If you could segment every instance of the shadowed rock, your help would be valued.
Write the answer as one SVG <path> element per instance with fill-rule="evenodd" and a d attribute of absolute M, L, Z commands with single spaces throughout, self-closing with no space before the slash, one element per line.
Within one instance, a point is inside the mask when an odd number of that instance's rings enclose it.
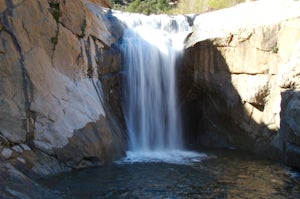
<path fill-rule="evenodd" d="M 293 1 L 276 1 L 273 5 L 275 9 L 266 14 L 265 9 L 267 9 L 268 1 L 260 1 L 240 5 L 235 7 L 215 12 L 199 15 L 194 22 L 193 32 L 187 40 L 187 48 L 179 78 L 181 83 L 183 107 L 185 114 L 188 138 L 192 144 L 201 144 L 206 146 L 229 147 L 233 146 L 251 151 L 275 159 L 280 159 L 295 167 L 299 167 L 299 146 L 297 132 L 299 130 L 297 125 L 299 100 L 298 96 L 299 84 L 299 60 L 300 24 L 299 15 L 300 3 Z"/>

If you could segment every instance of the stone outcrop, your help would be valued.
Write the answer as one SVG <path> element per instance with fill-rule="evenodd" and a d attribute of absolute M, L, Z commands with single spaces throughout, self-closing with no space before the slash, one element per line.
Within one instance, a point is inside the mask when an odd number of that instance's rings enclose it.
<path fill-rule="evenodd" d="M 120 27 L 114 23 L 109 10 L 102 9 L 98 5 L 109 7 L 108 1 L 100 1 L 76 0 L 72 1 L 52 0 L 9 1 L 0 1 L 0 160 L 1 170 L 17 168 L 28 176 L 42 176 L 72 169 L 93 165 L 105 164 L 124 156 L 127 141 L 124 132 L 123 120 L 120 107 L 120 98 L 119 72 L 121 68 L 121 56 L 114 44 L 120 36 Z"/>
<path fill-rule="evenodd" d="M 185 117 L 189 119 L 186 121 L 187 131 L 192 133 L 186 137 L 192 142 L 207 146 L 230 147 L 236 147 L 246 149 L 276 159 L 282 159 L 292 166 L 299 167 L 300 163 L 299 122 L 299 77 L 300 13 L 300 2 L 294 1 L 275 1 L 272 5 L 272 10 L 267 10 L 268 1 L 248 2 L 232 8 L 197 16 L 194 22 L 193 31 L 187 41 L 187 48 L 180 77 L 181 92 Z"/>
<path fill-rule="evenodd" d="M 121 56 L 115 44 L 122 34 L 120 24 L 116 23 L 109 10 L 99 8 L 99 6 L 110 7 L 108 0 L 37 0 L 15 1 L 8 0 L 0 2 L 0 182 L 8 179 L 8 185 L 0 186 L 0 197 L 6 198 L 40 196 L 46 195 L 50 198 L 56 198 L 56 194 L 37 186 L 32 179 L 47 175 L 82 167 L 105 164 L 122 157 L 126 148 L 125 126 L 120 105 L 120 82 Z M 249 2 L 232 8 L 196 16 L 193 25 L 193 31 L 186 41 L 186 49 L 179 75 L 183 116 L 186 126 L 186 138 L 190 143 L 221 147 L 238 147 L 284 161 L 291 166 L 300 167 L 300 96 L 299 92 L 300 86 L 300 1 L 274 1 L 270 10 L 268 1 Z M 28 189 L 24 190 L 16 181 L 26 184 Z"/>

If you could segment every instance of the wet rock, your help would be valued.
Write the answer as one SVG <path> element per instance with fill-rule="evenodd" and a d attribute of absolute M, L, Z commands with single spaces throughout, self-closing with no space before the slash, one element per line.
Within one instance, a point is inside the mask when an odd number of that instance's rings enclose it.
<path fill-rule="evenodd" d="M 21 146 L 23 150 L 28 151 L 32 150 L 31 149 L 28 145 L 24 144 L 19 145 Z"/>
<path fill-rule="evenodd" d="M 12 147 L 12 150 L 16 151 L 18 153 L 22 153 L 23 151 L 22 147 L 20 145 L 16 145 Z"/>
<path fill-rule="evenodd" d="M 89 123 L 84 127 L 75 131 L 73 136 L 69 139 L 69 143 L 64 147 L 55 149 L 55 152 L 60 160 L 68 160 L 67 165 L 77 167 L 82 167 L 85 165 L 90 165 L 94 162 L 95 165 L 102 164 L 106 164 L 118 159 L 124 156 L 125 151 L 126 143 L 123 137 L 122 132 L 118 127 L 114 121 L 110 121 L 111 119 L 110 116 L 101 117 L 95 122 Z M 83 164 L 83 162 L 87 162 L 87 160 L 90 164 Z M 88 161 L 92 159 L 94 161 Z M 76 153 L 73 152 L 76 151 Z"/>
<path fill-rule="evenodd" d="M 300 98 L 296 98 L 296 97 L 292 99 L 289 102 L 285 111 L 285 119 L 287 123 L 293 132 L 298 136 L 300 136 L 300 122 L 299 124 L 300 118 Z"/>
<path fill-rule="evenodd" d="M 11 149 L 7 148 L 3 148 L 1 154 L 1 155 L 4 159 L 8 159 L 12 157 L 13 153 L 13 151 Z"/>
<path fill-rule="evenodd" d="M 286 147 L 286 160 L 285 160 L 287 164 L 296 168 L 299 168 L 300 158 L 300 149 L 299 145 L 296 145 L 288 143 Z"/>
<path fill-rule="evenodd" d="M 49 190 L 42 187 L 32 180 L 23 174 L 14 167 L 11 164 L 7 163 L 0 162 L 0 197 L 3 198 L 56 198 L 60 198 L 60 196 L 53 192 Z"/>

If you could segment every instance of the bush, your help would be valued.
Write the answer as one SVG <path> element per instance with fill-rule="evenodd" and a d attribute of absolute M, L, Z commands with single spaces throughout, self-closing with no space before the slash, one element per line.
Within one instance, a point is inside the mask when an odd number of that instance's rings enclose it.
<path fill-rule="evenodd" d="M 50 6 L 50 11 L 52 15 L 56 22 L 58 22 L 60 15 L 61 17 L 60 8 L 60 4 L 55 2 L 53 3 L 50 2 L 49 4 Z"/>

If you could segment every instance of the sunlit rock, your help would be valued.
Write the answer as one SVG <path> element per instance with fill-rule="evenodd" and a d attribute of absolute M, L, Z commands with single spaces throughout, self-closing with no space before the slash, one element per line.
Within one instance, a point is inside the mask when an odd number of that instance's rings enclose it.
<path fill-rule="evenodd" d="M 211 143 L 217 146 L 224 147 L 224 136 L 227 137 L 226 147 L 235 146 L 259 153 L 272 158 L 286 160 L 294 166 L 300 163 L 298 157 L 299 133 L 299 96 L 299 57 L 300 25 L 299 18 L 300 2 L 294 1 L 273 1 L 271 11 L 268 5 L 269 1 L 257 1 L 243 4 L 230 8 L 197 16 L 194 22 L 193 30 L 186 43 L 187 48 L 180 76 L 182 98 L 188 115 L 192 115 L 192 122 L 186 121 L 186 126 L 194 126 L 186 128 L 197 132 L 191 142 L 196 143 Z"/>
<path fill-rule="evenodd" d="M 1 16 L 0 29 L 0 126 L 1 144 L 11 148 L 19 157 L 10 158 L 13 164 L 22 163 L 25 170 L 38 175 L 46 175 L 68 170 L 67 163 L 69 167 L 75 167 L 83 160 L 91 158 L 103 164 L 108 163 L 123 156 L 126 146 L 126 139 L 121 127 L 119 88 L 118 80 L 121 60 L 120 53 L 111 46 L 120 36 L 111 32 L 111 22 L 109 18 L 109 11 L 96 6 L 108 4 L 108 1 L 65 1 L 30 0 L 26 1 L 1 1 L 0 6 Z M 117 117 L 112 111 L 119 111 Z M 113 97 L 107 93 L 114 93 Z M 114 73 L 113 78 L 109 73 Z M 114 24 L 115 30 L 118 25 Z M 108 70 L 109 65 L 113 68 Z M 25 161 L 14 161 L 18 159 Z"/>

